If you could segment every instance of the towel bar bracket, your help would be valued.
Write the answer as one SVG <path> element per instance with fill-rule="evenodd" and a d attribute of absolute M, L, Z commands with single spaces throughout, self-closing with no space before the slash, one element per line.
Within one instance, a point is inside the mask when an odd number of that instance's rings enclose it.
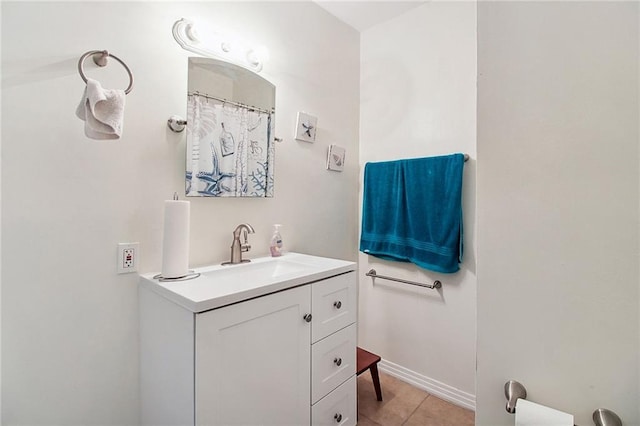
<path fill-rule="evenodd" d="M 375 269 L 371 269 L 366 274 L 366 276 L 369 276 L 375 279 L 376 278 L 382 279 L 399 282 L 412 285 L 433 289 L 438 289 L 442 288 L 442 284 L 440 280 L 435 280 L 433 284 L 428 284 L 407 280 L 396 278 L 378 275 Z"/>
<path fill-rule="evenodd" d="M 93 60 L 95 64 L 101 67 L 105 67 L 108 63 L 109 51 L 105 50 L 98 53 L 94 53 L 92 56 Z"/>
<path fill-rule="evenodd" d="M 183 131 L 185 128 L 187 124 L 187 120 L 186 120 L 181 117 L 176 115 L 172 115 L 168 120 L 167 123 L 168 127 L 174 132 L 178 133 Z"/>

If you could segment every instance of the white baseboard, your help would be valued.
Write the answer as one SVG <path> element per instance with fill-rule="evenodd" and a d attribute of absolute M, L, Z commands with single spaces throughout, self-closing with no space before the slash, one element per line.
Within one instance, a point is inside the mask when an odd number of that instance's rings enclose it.
<path fill-rule="evenodd" d="M 431 378 L 425 376 L 389 361 L 382 359 L 378 365 L 380 371 L 390 375 L 419 388 L 437 397 L 450 402 L 456 405 L 475 411 L 476 404 L 474 395 L 468 393 Z"/>

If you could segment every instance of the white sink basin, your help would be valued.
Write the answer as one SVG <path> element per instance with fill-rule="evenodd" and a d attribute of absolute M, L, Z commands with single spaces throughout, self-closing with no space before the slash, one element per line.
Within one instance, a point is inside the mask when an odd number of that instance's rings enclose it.
<path fill-rule="evenodd" d="M 192 280 L 169 282 L 161 282 L 153 278 L 154 274 L 142 274 L 141 284 L 194 312 L 201 312 L 293 287 L 350 271 L 355 270 L 355 263 L 341 260 L 294 253 L 288 253 L 278 258 L 266 257 L 253 259 L 248 263 L 233 265 L 217 265 L 194 269 L 202 275 Z"/>
<path fill-rule="evenodd" d="M 239 279 L 259 282 L 260 281 L 277 277 L 289 274 L 300 273 L 309 267 L 303 264 L 291 262 L 281 257 L 277 258 L 262 258 L 256 261 L 234 265 L 227 265 L 199 271 L 204 276 L 215 281 L 219 286 L 228 281 L 235 282 Z"/>

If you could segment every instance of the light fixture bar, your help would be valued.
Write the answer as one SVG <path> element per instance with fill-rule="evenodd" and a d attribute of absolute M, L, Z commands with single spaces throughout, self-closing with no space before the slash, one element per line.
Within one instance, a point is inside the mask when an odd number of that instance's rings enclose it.
<path fill-rule="evenodd" d="M 172 30 L 173 36 L 177 43 L 184 49 L 206 57 L 212 57 L 236 64 L 257 73 L 261 71 L 263 67 L 263 58 L 260 57 L 260 49 L 251 47 L 240 41 L 231 41 L 223 35 L 216 33 L 207 33 L 206 36 L 201 38 L 199 32 L 192 21 L 182 18 L 174 23 Z"/>

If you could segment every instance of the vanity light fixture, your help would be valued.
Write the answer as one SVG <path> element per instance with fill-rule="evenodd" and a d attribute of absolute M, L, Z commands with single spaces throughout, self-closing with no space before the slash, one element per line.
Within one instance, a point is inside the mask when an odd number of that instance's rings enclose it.
<path fill-rule="evenodd" d="M 183 18 L 174 23 L 172 30 L 174 38 L 183 49 L 208 57 L 220 59 L 241 66 L 257 73 L 261 71 L 265 60 L 267 56 L 267 51 L 265 47 L 251 46 L 240 40 L 235 40 L 221 34 L 211 31 L 204 33 L 197 29 L 194 22 Z"/>

